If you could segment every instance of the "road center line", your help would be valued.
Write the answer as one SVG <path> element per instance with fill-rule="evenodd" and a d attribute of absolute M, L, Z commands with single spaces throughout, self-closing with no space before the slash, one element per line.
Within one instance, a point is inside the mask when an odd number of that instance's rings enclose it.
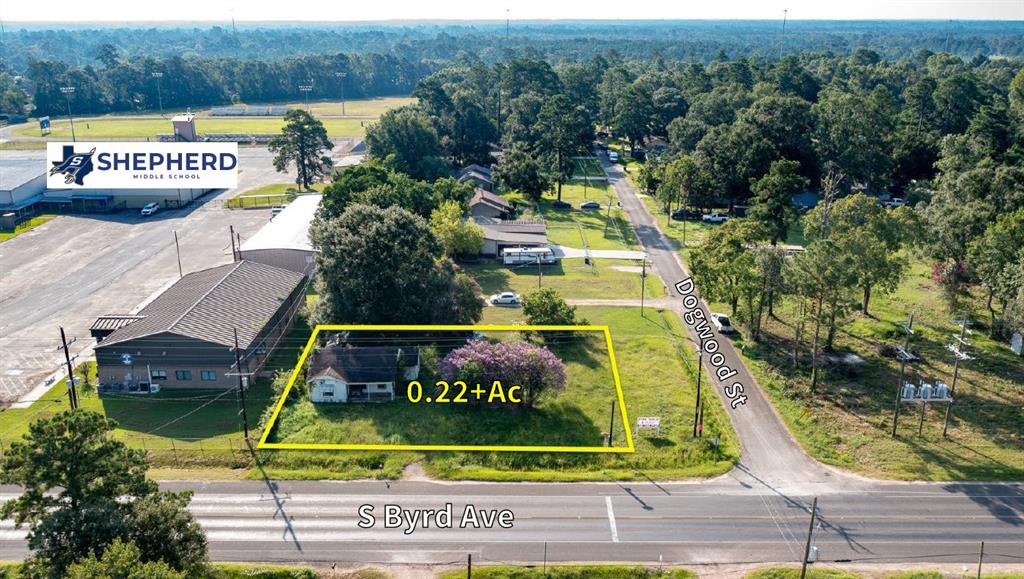
<path fill-rule="evenodd" d="M 611 499 L 610 497 L 606 496 L 605 499 L 612 540 L 614 543 L 619 541 L 617 530 L 615 517 Z"/>

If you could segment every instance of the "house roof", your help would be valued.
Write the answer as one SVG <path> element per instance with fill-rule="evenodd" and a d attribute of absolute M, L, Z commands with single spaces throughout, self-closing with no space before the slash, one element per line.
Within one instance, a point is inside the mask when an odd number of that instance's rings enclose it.
<path fill-rule="evenodd" d="M 237 328 L 240 348 L 247 349 L 286 300 L 303 282 L 304 274 L 244 260 L 187 274 L 138 312 L 139 319 L 117 329 L 97 347 L 100 348 L 138 338 L 164 333 L 169 333 L 227 346 L 234 346 L 233 330 Z"/>
<path fill-rule="evenodd" d="M 546 230 L 546 221 L 530 221 L 526 220 L 510 221 L 487 218 L 477 217 L 473 220 L 482 228 L 485 240 L 493 241 L 504 244 L 531 245 L 543 245 L 547 243 Z"/>
<path fill-rule="evenodd" d="M 460 169 L 458 173 L 459 178 L 471 173 L 476 173 L 487 178 L 489 181 L 494 177 L 491 169 L 478 164 L 470 164 Z"/>
<path fill-rule="evenodd" d="M 400 348 L 391 346 L 369 347 L 347 347 L 343 345 L 333 345 L 319 349 L 311 360 L 306 379 L 330 376 L 348 383 L 395 382 L 398 372 L 399 355 L 404 367 L 414 366 L 419 363 L 418 348 Z"/>
<path fill-rule="evenodd" d="M 482 204 L 502 211 L 507 211 L 512 209 L 511 204 L 501 196 L 477 187 L 474 189 L 474 193 L 469 203 L 471 207 Z"/>
<path fill-rule="evenodd" d="M 309 238 L 309 229 L 323 196 L 319 194 L 298 195 L 277 215 L 265 225 L 252 237 L 244 242 L 241 247 L 241 252 L 271 249 L 289 249 L 305 251 L 314 251 Z"/>

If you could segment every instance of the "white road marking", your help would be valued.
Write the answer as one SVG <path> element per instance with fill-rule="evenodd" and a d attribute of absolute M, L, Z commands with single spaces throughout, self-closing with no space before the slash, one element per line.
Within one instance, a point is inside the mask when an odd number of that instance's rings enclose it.
<path fill-rule="evenodd" d="M 614 512 L 612 504 L 610 497 L 606 496 L 605 499 L 608 517 L 611 533 L 611 537 L 613 542 L 617 542 L 619 541 L 616 524 Z"/>

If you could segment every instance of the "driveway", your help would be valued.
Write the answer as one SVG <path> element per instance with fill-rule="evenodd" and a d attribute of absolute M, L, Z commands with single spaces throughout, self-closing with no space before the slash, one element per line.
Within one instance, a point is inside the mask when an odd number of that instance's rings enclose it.
<path fill-rule="evenodd" d="M 163 210 L 151 218 L 142 218 L 134 211 L 92 216 L 64 215 L 0 245 L 0 373 L 0 407 L 24 397 L 26 403 L 40 396 L 46 378 L 63 373 L 59 326 L 64 326 L 72 345 L 72 354 L 87 354 L 93 344 L 88 331 L 96 316 L 128 312 L 179 278 L 174 232 L 178 233 L 182 269 L 185 274 L 231 261 L 229 226 L 233 225 L 244 241 L 267 222 L 270 210 L 231 210 L 223 208 L 223 202 L 241 190 L 292 178 L 275 172 L 267 149 L 240 149 L 239 188 L 212 194 L 183 209 Z M 11 151 L 10 157 L 42 158 L 44 151 Z"/>

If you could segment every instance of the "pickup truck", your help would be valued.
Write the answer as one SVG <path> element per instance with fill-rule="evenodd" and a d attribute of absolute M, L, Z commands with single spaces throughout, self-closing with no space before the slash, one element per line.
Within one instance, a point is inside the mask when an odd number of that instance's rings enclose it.
<path fill-rule="evenodd" d="M 702 215 L 702 222 L 713 223 L 723 223 L 729 219 L 729 216 L 716 213 L 711 213 Z"/>

